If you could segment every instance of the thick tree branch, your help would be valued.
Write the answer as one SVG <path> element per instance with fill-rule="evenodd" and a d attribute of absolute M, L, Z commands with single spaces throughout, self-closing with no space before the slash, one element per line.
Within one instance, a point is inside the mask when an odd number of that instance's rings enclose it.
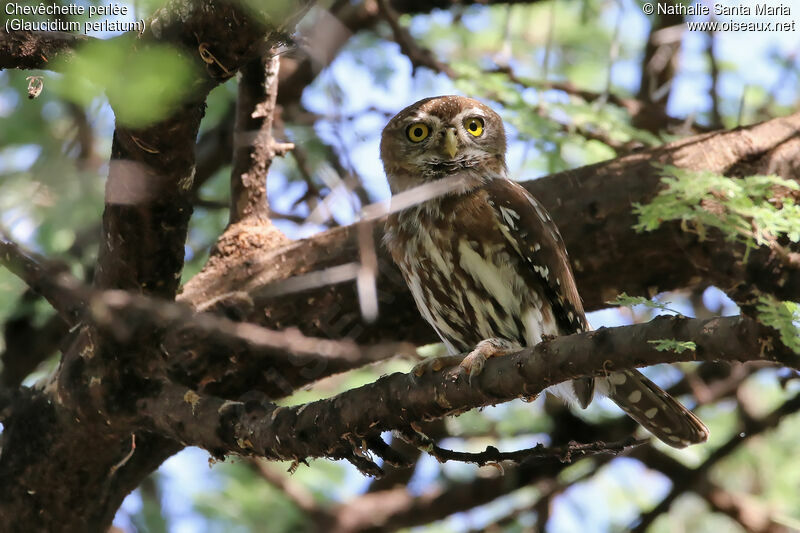
<path fill-rule="evenodd" d="M 18 31 L 6 32 L 5 29 L 0 29 L 0 69 L 51 69 L 55 59 L 67 57 L 74 53 L 78 46 L 96 39 L 88 36 L 63 32 L 50 32 Z"/>
<path fill-rule="evenodd" d="M 35 290 L 40 290 L 48 300 L 68 310 L 69 325 L 73 326 L 82 321 L 88 321 L 120 342 L 127 343 L 132 339 L 149 336 L 156 329 L 171 330 L 184 341 L 191 336 L 192 343 L 215 346 L 228 354 L 220 363 L 219 374 L 224 374 L 233 360 L 238 371 L 248 374 L 261 375 L 267 365 L 288 366 L 301 364 L 305 366 L 329 365 L 340 372 L 390 358 L 396 355 L 417 356 L 414 344 L 399 342 L 391 342 L 370 346 L 360 346 L 350 339 L 336 340 L 306 337 L 296 329 L 277 331 L 267 329 L 254 324 L 237 322 L 208 313 L 198 313 L 185 305 L 121 291 L 101 291 L 93 290 L 53 263 L 36 261 L 13 242 L 2 240 L 0 244 L 0 264 L 4 264 Z M 204 371 L 216 365 L 213 361 L 205 361 Z M 229 295 L 234 301 L 238 295 Z M 258 381 L 249 384 L 257 387 Z"/>
<path fill-rule="evenodd" d="M 137 436 L 137 451 L 119 469 L 120 461 L 129 454 L 136 398 L 159 382 L 161 364 L 160 333 L 156 331 L 133 347 L 85 327 L 77 330 L 49 387 L 18 398 L 4 424 L 2 455 L 0 459 L 0 516 L 14 516 L 19 524 L 35 524 L 43 530 L 78 531 L 105 531 L 125 495 L 166 458 L 181 447 L 176 442 L 146 433 Z M 172 1 L 157 12 L 142 35 L 119 37 L 136 39 L 129 53 L 138 54 L 151 43 L 167 44 L 195 64 L 195 76 L 185 84 L 192 92 L 161 122 L 137 129 L 116 125 L 112 147 L 100 250 L 95 271 L 95 286 L 102 289 L 120 288 L 172 300 L 179 284 L 191 205 L 191 188 L 195 165 L 194 147 L 208 92 L 285 36 L 310 5 L 310 1 L 294 3 L 281 12 L 262 10 L 243 11 L 237 3 L 202 0 L 194 2 Z M 51 482 L 55 458 L 60 458 L 58 471 L 65 479 L 81 479 L 79 486 Z"/>
<path fill-rule="evenodd" d="M 232 453 L 263 456 L 270 459 L 302 461 L 310 457 L 350 458 L 355 448 L 363 457 L 360 438 L 390 429 L 403 429 L 420 420 L 436 418 L 520 397 L 535 396 L 549 386 L 582 376 L 600 376 L 612 371 L 667 362 L 724 360 L 728 361 L 767 360 L 780 361 L 788 366 L 798 367 L 797 355 L 781 347 L 768 331 L 750 319 L 737 317 L 702 320 L 679 317 L 659 317 L 649 323 L 597 331 L 552 339 L 513 355 L 490 360 L 482 374 L 470 385 L 467 379 L 444 372 L 417 377 L 413 374 L 393 374 L 368 385 L 345 392 L 333 398 L 290 408 L 280 407 L 265 401 L 233 402 L 197 394 L 185 388 L 164 384 L 158 394 L 140 401 L 139 413 L 157 430 L 188 444 L 202 446 L 217 455 Z M 664 338 L 695 341 L 698 351 L 679 354 L 660 352 L 648 341 Z"/>
<path fill-rule="evenodd" d="M 285 387 L 276 392 L 275 397 L 288 394 L 298 385 L 281 378 L 280 368 L 301 369 L 301 373 L 309 380 L 317 369 L 325 369 L 326 374 L 341 372 L 400 355 L 414 357 L 417 353 L 413 344 L 400 342 L 389 342 L 362 347 L 350 339 L 333 340 L 307 337 L 294 328 L 280 331 L 269 330 L 254 324 L 237 322 L 208 313 L 196 313 L 186 306 L 120 291 L 87 292 L 85 297 L 89 304 L 87 317 L 102 331 L 107 332 L 119 342 L 128 343 L 140 338 L 150 336 L 155 329 L 169 329 L 180 343 L 163 345 L 163 349 L 169 356 L 186 362 L 185 373 L 171 372 L 172 378 L 202 391 L 225 396 L 238 396 L 246 391 Z M 217 352 L 208 360 L 197 361 L 192 347 L 204 346 Z M 193 365 L 200 365 L 201 373 Z"/>
<path fill-rule="evenodd" d="M 78 297 L 75 290 L 81 284 L 68 271 L 68 267 L 51 262 L 40 261 L 9 238 L 0 231 L 0 265 L 4 266 L 23 281 L 34 291 L 46 299 L 68 325 L 74 325 L 86 302 Z"/>
<path fill-rule="evenodd" d="M 584 304 L 588 310 L 599 309 L 621 292 L 643 295 L 704 283 L 728 289 L 745 281 L 788 301 L 800 297 L 800 270 L 782 270 L 766 251 L 755 253 L 746 267 L 741 266 L 741 251 L 720 238 L 699 242 L 696 236 L 681 231 L 679 224 L 666 224 L 655 232 L 637 233 L 632 228 L 637 221 L 631 203 L 648 203 L 660 188 L 660 172 L 654 164 L 669 164 L 692 170 L 705 169 L 734 176 L 775 173 L 794 180 L 800 168 L 800 113 L 738 130 L 700 135 L 616 159 L 523 183 L 549 210 L 565 239 Z M 381 308 L 377 322 L 368 325 L 362 322 L 353 286 L 347 283 L 273 298 L 255 299 L 256 309 L 247 318 L 278 329 L 298 325 L 307 335 L 357 338 L 361 342 L 377 339 L 404 339 L 420 344 L 436 340 L 433 331 L 425 325 L 390 258 L 381 250 L 379 257 L 378 293 Z M 180 299 L 196 307 L 220 295 L 241 290 L 255 297 L 268 285 L 302 274 L 358 261 L 357 233 L 353 227 L 340 228 L 249 258 L 231 257 L 221 270 L 219 263 L 188 283 Z M 268 317 L 258 311 L 268 307 Z M 382 237 L 378 227 L 376 238 Z"/>

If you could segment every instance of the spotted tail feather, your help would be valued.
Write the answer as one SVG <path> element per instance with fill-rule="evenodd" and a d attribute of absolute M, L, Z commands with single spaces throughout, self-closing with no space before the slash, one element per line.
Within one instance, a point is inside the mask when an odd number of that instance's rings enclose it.
<path fill-rule="evenodd" d="M 608 395 L 622 410 L 660 440 L 673 447 L 680 448 L 704 442 L 708 439 L 709 431 L 698 417 L 637 370 L 611 373 L 605 381 L 608 388 Z"/>

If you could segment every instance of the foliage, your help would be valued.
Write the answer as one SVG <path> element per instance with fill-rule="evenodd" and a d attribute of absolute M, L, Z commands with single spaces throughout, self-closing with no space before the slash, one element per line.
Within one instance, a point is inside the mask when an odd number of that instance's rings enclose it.
<path fill-rule="evenodd" d="M 695 172 L 665 165 L 662 180 L 664 187 L 649 205 L 634 204 L 634 211 L 640 219 L 634 227 L 638 232 L 656 230 L 663 222 L 676 220 L 680 221 L 684 230 L 695 232 L 700 240 L 706 240 L 710 228 L 718 229 L 729 241 L 744 244 L 747 251 L 760 246 L 777 246 L 776 240 L 783 235 L 796 244 L 800 239 L 800 206 L 789 196 L 775 200 L 776 191 L 783 189 L 794 191 L 800 190 L 800 186 L 797 182 L 772 175 L 731 178 L 706 171 Z"/>
<path fill-rule="evenodd" d="M 457 91 L 496 102 L 507 124 L 515 176 L 529 177 L 598 162 L 622 153 L 628 143 L 651 147 L 668 134 L 647 132 L 633 125 L 628 111 L 606 97 L 636 98 L 649 20 L 641 16 L 640 3 L 583 0 L 579 2 L 536 2 L 529 4 L 463 6 L 400 18 L 413 37 L 459 73 L 456 81 L 420 68 L 413 71 L 383 23 L 352 34 L 343 50 L 316 50 L 321 30 L 333 27 L 326 20 L 285 53 L 289 66 L 311 48 L 316 81 L 304 89 L 301 101 L 283 109 L 278 132 L 306 151 L 306 170 L 291 156 L 274 163 L 269 176 L 269 199 L 279 212 L 304 217 L 315 207 L 306 187 L 307 177 L 325 197 L 332 188 L 319 177 L 326 168 L 354 170 L 374 201 L 387 191 L 377 156 L 377 138 L 387 116 L 420 97 Z M 130 61 L 123 39 L 87 45 L 59 74 L 45 73 L 45 90 L 37 100 L 27 100 L 25 72 L 0 71 L 0 221 L 31 249 L 69 262 L 86 280 L 91 278 L 113 122 L 139 128 L 167 116 L 185 96 L 189 64 L 173 49 L 149 48 Z M 426 527 L 426 531 L 478 530 L 496 518 L 508 532 L 535 529 L 541 510 L 550 515 L 547 531 L 622 530 L 642 511 L 656 504 L 669 488 L 667 478 L 628 458 L 610 463 L 588 481 L 566 476 L 497 499 L 490 510 L 486 505 Z M 665 168 L 664 189 L 648 206 L 636 206 L 640 231 L 649 231 L 672 219 L 706 239 L 712 227 L 747 248 L 800 239 L 800 213 L 789 197 L 776 203 L 773 192 L 797 192 L 797 183 L 770 176 L 735 178 Z M 183 511 L 165 492 L 163 474 L 151 480 L 162 489 L 147 497 L 148 486 L 138 489 L 144 503 L 132 522 L 141 531 L 162 531 L 166 522 L 175 531 L 298 531 L 308 527 L 308 517 L 244 463 L 218 464 L 209 471 L 203 458 L 191 470 L 217 482 Z M 800 519 L 794 496 L 800 461 L 794 452 L 800 417 L 794 415 L 777 430 L 752 441 L 709 472 L 714 482 L 730 492 L 746 492 L 757 504 L 776 509 L 784 523 Z M 722 60 L 718 94 L 723 124 L 731 127 L 794 110 L 799 70 L 776 45 L 767 55 Z M 560 404 L 541 399 L 532 404 L 517 401 L 446 420 L 453 448 L 477 450 L 488 445 L 531 445 L 553 431 Z M 699 35 L 684 35 L 683 64 L 666 112 L 707 124 L 710 113 L 706 68 L 695 56 Z M 311 491 L 322 509 L 331 509 L 366 490 L 366 482 L 345 463 L 320 461 L 299 468 L 291 480 Z M 700 414 L 712 431 L 710 444 L 668 454 L 693 467 L 742 429 L 734 401 L 725 400 L 702 406 Z M 205 263 L 206 252 L 227 222 L 225 208 L 195 208 L 186 253 L 185 282 Z M 459 482 L 484 479 L 497 473 L 421 459 L 407 490 L 426 497 Z M 714 512 L 698 498 L 681 499 L 652 529 L 733 530 L 733 521 Z M 284 400 L 285 405 L 325 397 L 410 366 L 394 360 L 337 376 Z M 32 306 L 21 296 L 25 287 L 5 270 L 0 270 L 0 318 L 3 322 L 31 312 L 34 326 L 44 323 L 53 312 L 41 301 Z M 778 330 L 784 343 L 800 352 L 798 304 L 763 297 L 758 306 L 761 321 Z M 783 387 L 775 370 L 765 369 L 740 387 L 741 395 L 762 414 L 782 402 L 797 383 Z M 236 94 L 235 79 L 211 92 L 200 134 L 225 123 Z M 224 205 L 228 198 L 230 166 L 223 164 L 199 192 L 200 198 Z M 622 293 L 609 304 L 678 314 L 668 303 Z M 580 416 L 588 423 L 610 423 L 618 412 L 601 403 Z M 695 350 L 693 342 L 661 339 L 652 342 L 658 350 Z M 552 82 L 566 82 L 595 93 L 596 101 L 552 87 Z M 160 7 L 165 0 L 136 0 L 137 19 Z M 78 129 L 84 120 L 90 125 L 89 154 L 82 158 Z M 744 62 L 770 74 L 754 81 L 737 66 Z M 597 465 L 586 460 L 565 471 L 587 473 Z M 323 11 L 335 4 L 357 9 L 361 2 L 321 2 Z M 303 233 L 294 225 L 284 225 L 292 238 Z M 183 473 L 172 482 L 173 489 L 187 483 Z M 624 10 L 624 31 L 619 31 L 618 8 Z M 554 489 L 553 500 L 540 502 L 540 495 Z M 768 83 L 773 76 L 781 81 L 776 92 Z M 514 76 L 496 67 L 511 66 Z M 510 515 L 513 505 L 525 512 Z"/>
<path fill-rule="evenodd" d="M 696 351 L 696 343 L 689 341 L 678 341 L 674 339 L 658 339 L 648 341 L 648 343 L 653 344 L 655 349 L 659 351 L 672 351 L 677 353 L 681 353 L 687 350 Z"/>
<path fill-rule="evenodd" d="M 679 316 L 681 313 L 669 307 L 670 302 L 660 302 L 639 296 L 630 296 L 623 292 L 614 299 L 606 302 L 606 304 L 626 307 L 643 306 L 648 309 L 674 313 Z"/>
<path fill-rule="evenodd" d="M 76 55 L 61 65 L 62 77 L 54 80 L 53 86 L 64 98 L 85 106 L 104 92 L 114 108 L 117 120 L 120 124 L 140 128 L 165 118 L 189 92 L 189 81 L 192 76 L 192 64 L 172 47 L 151 45 L 143 49 L 133 49 L 129 38 L 118 38 L 111 41 L 92 41 L 81 47 Z M 125 76 L 119 76 L 124 70 Z"/>
<path fill-rule="evenodd" d="M 797 302 L 785 301 L 779 301 L 774 296 L 768 295 L 762 295 L 759 299 L 757 306 L 758 316 L 759 320 L 764 324 L 776 330 L 780 333 L 781 340 L 784 344 L 800 355 L 800 306 Z"/>

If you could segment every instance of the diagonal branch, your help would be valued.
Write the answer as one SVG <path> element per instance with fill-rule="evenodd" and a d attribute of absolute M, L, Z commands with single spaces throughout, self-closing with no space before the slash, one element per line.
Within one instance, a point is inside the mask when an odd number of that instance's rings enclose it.
<path fill-rule="evenodd" d="M 64 32 L 14 31 L 8 32 L 3 28 L 0 32 L 0 70 L 12 68 L 21 69 L 49 69 L 53 67 L 54 59 L 66 57 L 74 53 L 77 47 L 96 39 L 89 36 Z"/>
<path fill-rule="evenodd" d="M 775 173 L 794 180 L 800 167 L 800 113 L 736 130 L 703 134 L 615 159 L 522 183 L 546 207 L 560 229 L 570 256 L 581 296 L 587 309 L 596 311 L 621 292 L 642 296 L 703 283 L 727 289 L 743 282 L 754 284 L 786 301 L 800 298 L 800 270 L 779 271 L 767 252 L 755 254 L 746 266 L 741 264 L 740 250 L 719 238 L 699 242 L 696 236 L 682 231 L 678 223 L 665 224 L 658 231 L 641 233 L 632 230 L 637 221 L 631 203 L 648 203 L 661 187 L 661 171 L 653 164 L 669 164 L 692 170 L 708 170 L 734 176 Z M 433 343 L 436 334 L 424 323 L 389 256 L 381 249 L 378 258 L 378 292 L 381 304 L 378 320 L 371 325 L 363 325 L 351 285 L 346 283 L 263 299 L 247 319 L 280 329 L 294 324 L 310 335 L 340 337 L 356 330 L 359 342 L 391 338 Z M 180 299 L 196 307 L 222 293 L 245 291 L 254 298 L 266 286 L 300 275 L 358 261 L 357 231 L 354 227 L 338 228 L 247 259 L 231 257 L 225 269 L 209 270 L 188 282 Z M 268 318 L 260 309 L 269 308 Z M 380 227 L 375 238 L 381 239 Z"/>
<path fill-rule="evenodd" d="M 81 283 L 68 272 L 68 267 L 51 262 L 42 261 L 34 257 L 31 253 L 24 250 L 2 232 L 0 232 L 0 265 L 4 266 L 28 285 L 31 289 L 45 298 L 69 325 L 74 325 L 86 302 L 76 294 L 75 290 Z"/>
<path fill-rule="evenodd" d="M 723 360 L 728 361 L 763 360 L 781 361 L 792 367 L 798 367 L 796 355 L 782 348 L 769 331 L 748 318 L 736 317 L 701 320 L 682 317 L 660 317 L 648 323 L 594 331 L 550 340 L 512 355 L 489 360 L 483 373 L 469 384 L 467 379 L 447 373 L 434 373 L 417 378 L 414 374 L 392 374 L 362 387 L 350 390 L 332 398 L 294 407 L 279 407 L 268 401 L 233 402 L 199 394 L 179 386 L 164 383 L 159 392 L 139 402 L 139 413 L 155 430 L 189 445 L 199 445 L 218 455 L 232 453 L 263 456 L 269 459 L 302 461 L 310 457 L 345 458 L 352 461 L 354 454 L 361 458 L 360 468 L 370 473 L 381 471 L 368 458 L 370 448 L 361 439 L 385 430 L 406 428 L 416 421 L 437 418 L 520 397 L 535 396 L 549 386 L 582 376 L 601 376 L 610 371 L 677 361 Z M 697 352 L 676 354 L 657 351 L 649 341 L 662 338 L 691 339 L 697 344 Z"/>
<path fill-rule="evenodd" d="M 414 69 L 420 66 L 424 66 L 438 73 L 443 73 L 452 78 L 457 77 L 455 72 L 448 64 L 438 61 L 434 56 L 432 51 L 419 45 L 411 35 L 406 28 L 401 25 L 398 19 L 398 14 L 389 4 L 389 0 L 377 0 L 378 5 L 381 13 L 388 23 L 392 31 L 394 39 L 399 46 L 403 54 L 407 56 L 411 62 Z"/>
<path fill-rule="evenodd" d="M 233 166 L 231 177 L 231 224 L 246 219 L 264 221 L 268 219 L 269 211 L 266 194 L 266 184 L 267 174 L 273 158 L 277 155 L 282 155 L 292 148 L 291 144 L 276 142 L 272 135 L 272 130 L 278 87 L 279 57 L 272 52 L 267 55 L 253 60 L 243 67 L 240 82 L 237 102 Z"/>

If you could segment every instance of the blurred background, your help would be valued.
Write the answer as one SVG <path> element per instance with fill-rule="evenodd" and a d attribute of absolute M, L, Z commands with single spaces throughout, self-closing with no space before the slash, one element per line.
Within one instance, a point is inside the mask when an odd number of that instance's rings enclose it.
<path fill-rule="evenodd" d="M 522 181 L 620 156 L 695 133 L 749 124 L 796 111 L 800 97 L 800 35 L 796 31 L 717 33 L 687 30 L 686 22 L 710 17 L 646 16 L 638 0 L 564 0 L 499 2 L 319 1 L 301 23 L 299 34 L 281 49 L 281 76 L 275 137 L 295 143 L 296 149 L 273 163 L 267 184 L 274 223 L 293 239 L 357 221 L 364 207 L 390 197 L 377 150 L 381 129 L 395 112 L 425 96 L 455 93 L 481 98 L 500 112 L 507 124 L 510 175 Z M 420 453 L 413 469 L 389 472 L 383 480 L 366 479 L 347 463 L 317 460 L 289 475 L 289 464 L 257 462 L 236 458 L 212 464 L 206 451 L 190 448 L 173 457 L 126 500 L 113 523 L 125 532 L 283 532 L 324 530 L 335 515 L 343 531 L 411 529 L 422 531 L 625 531 L 669 494 L 676 498 L 668 512 L 653 514 L 651 532 L 800 530 L 800 457 L 795 453 L 800 427 L 796 413 L 736 440 L 747 420 L 760 419 L 799 390 L 788 374 L 764 366 L 688 365 L 647 369 L 650 376 L 694 406 L 691 393 L 700 398 L 698 413 L 712 431 L 709 443 L 678 452 L 656 444 L 650 456 L 585 459 L 548 478 L 517 472 L 499 484 L 497 468 L 439 462 Z M 69 262 L 76 274 L 91 279 L 115 116 L 102 93 L 72 83 L 69 73 L 0 71 L 0 224 L 28 247 Z M 505 451 L 549 442 L 557 428 L 623 424 L 620 410 L 601 400 L 580 415 L 542 397 L 531 403 L 516 401 L 431 424 L 425 430 L 447 447 L 478 452 L 490 444 Z M 186 248 L 185 282 L 204 265 L 210 247 L 227 224 L 235 78 L 212 92 L 197 144 L 198 172 L 194 215 Z M 57 365 L 62 326 L 49 307 L 7 271 L 0 268 L 0 344 L 3 384 L 36 383 Z M 392 360 L 325 380 L 282 401 L 291 404 L 329 396 L 395 371 L 407 371 L 414 361 Z M 736 307 L 714 286 L 660 295 L 657 299 L 685 316 L 737 315 Z M 598 311 L 588 317 L 594 328 L 646 321 L 663 311 L 642 306 Z M 127 20 L 147 18 L 158 2 L 132 2 Z M 800 16 L 800 1 L 788 0 L 791 15 L 758 19 L 787 23 Z M 26 97 L 31 74 L 42 77 L 43 91 L 34 101 Z M 420 348 L 424 356 L 442 352 L 437 345 Z M 715 19 L 754 21 L 755 17 L 720 17 Z"/>

